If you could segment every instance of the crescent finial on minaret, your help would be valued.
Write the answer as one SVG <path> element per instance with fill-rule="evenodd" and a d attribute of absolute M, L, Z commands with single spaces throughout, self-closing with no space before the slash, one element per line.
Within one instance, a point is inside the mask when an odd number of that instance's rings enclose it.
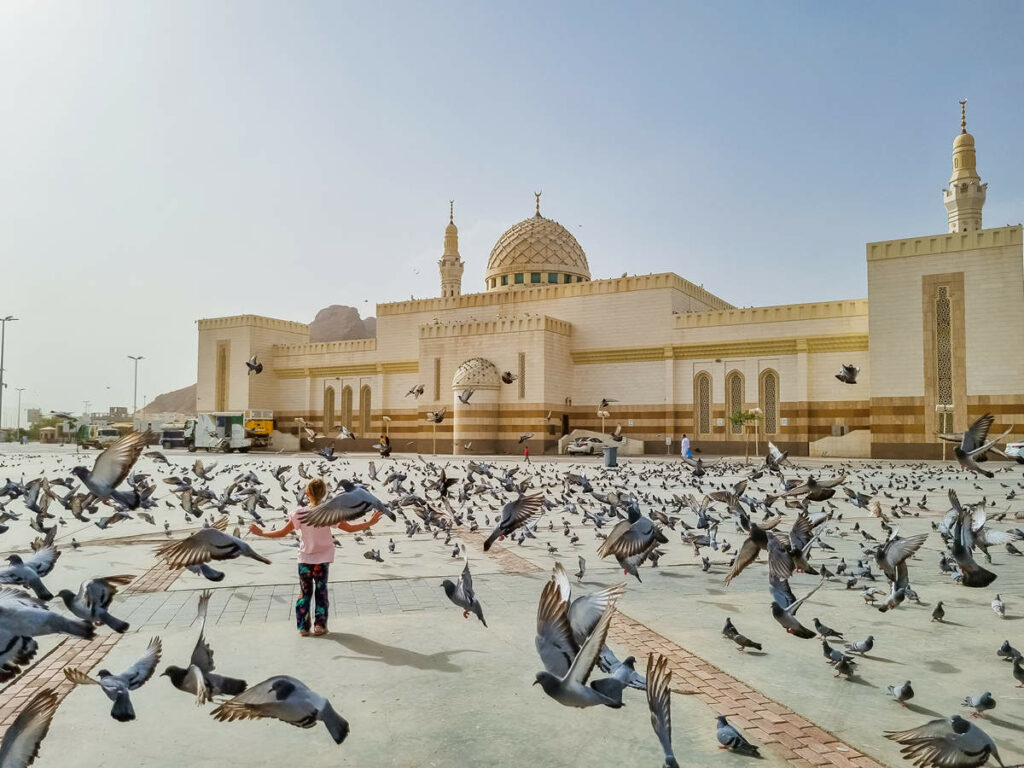
<path fill-rule="evenodd" d="M 965 98 L 959 101 L 961 108 L 961 133 L 967 133 L 966 128 L 966 115 L 965 110 L 967 99 Z"/>

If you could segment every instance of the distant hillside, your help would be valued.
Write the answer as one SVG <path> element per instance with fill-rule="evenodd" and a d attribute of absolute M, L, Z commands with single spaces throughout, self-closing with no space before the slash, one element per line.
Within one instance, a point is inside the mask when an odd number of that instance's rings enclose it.
<path fill-rule="evenodd" d="M 157 413 L 179 413 L 187 415 L 196 415 L 196 395 L 197 385 L 193 384 L 183 388 L 159 395 L 144 407 L 146 411 Z"/>

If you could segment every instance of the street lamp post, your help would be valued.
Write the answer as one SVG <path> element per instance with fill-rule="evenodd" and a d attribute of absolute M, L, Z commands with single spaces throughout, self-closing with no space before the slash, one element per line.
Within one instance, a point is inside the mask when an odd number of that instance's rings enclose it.
<path fill-rule="evenodd" d="M 5 340 L 6 322 L 18 320 L 13 315 L 9 315 L 0 319 L 0 426 L 2 426 L 3 412 L 3 391 L 5 387 L 3 382 L 4 372 L 4 360 Z"/>
<path fill-rule="evenodd" d="M 142 356 L 127 355 L 128 359 L 134 360 L 134 374 L 133 397 L 133 401 L 132 420 L 134 421 L 137 411 L 137 393 L 138 371 L 138 362 L 145 358 Z"/>
<path fill-rule="evenodd" d="M 17 424 L 17 431 L 19 442 L 21 438 L 20 431 L 21 409 L 21 393 L 27 388 L 21 387 L 17 388 L 18 396 Z"/>

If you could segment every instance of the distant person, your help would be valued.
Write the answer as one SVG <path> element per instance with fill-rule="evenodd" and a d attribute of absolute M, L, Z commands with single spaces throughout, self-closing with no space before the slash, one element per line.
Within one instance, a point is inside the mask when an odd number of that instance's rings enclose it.
<path fill-rule="evenodd" d="M 298 572 L 300 584 L 300 594 L 295 607 L 297 627 L 300 635 L 304 637 L 310 635 L 310 612 L 313 607 L 313 627 L 312 634 L 318 636 L 326 634 L 329 604 L 327 583 L 329 566 L 334 560 L 335 548 L 331 527 L 309 527 L 299 519 L 299 509 L 288 514 L 288 522 L 279 530 L 267 531 L 254 523 L 249 526 L 249 531 L 255 535 L 268 538 L 283 538 L 297 529 L 300 537 L 300 546 L 298 552 Z M 326 484 L 319 478 L 314 478 L 307 485 L 305 494 L 312 506 L 322 503 L 327 491 Z M 347 532 L 356 532 L 368 529 L 379 521 L 381 514 L 378 510 L 367 522 L 360 524 L 338 523 L 337 528 Z"/>
<path fill-rule="evenodd" d="M 686 434 L 683 434 L 681 442 L 681 456 L 688 458 L 693 458 L 693 455 L 691 451 L 691 445 L 690 440 Z"/>
<path fill-rule="evenodd" d="M 527 463 L 531 463 L 530 459 L 530 455 L 529 448 L 525 446 L 524 451 L 524 461 Z"/>
<path fill-rule="evenodd" d="M 392 450 L 389 437 L 386 435 L 381 435 L 379 442 L 379 451 L 381 458 L 386 458 L 390 456 Z"/>

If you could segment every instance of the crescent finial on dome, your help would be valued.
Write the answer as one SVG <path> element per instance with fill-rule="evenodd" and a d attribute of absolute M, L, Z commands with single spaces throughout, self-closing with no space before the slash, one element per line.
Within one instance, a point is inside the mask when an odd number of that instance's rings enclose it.
<path fill-rule="evenodd" d="M 539 203 L 542 192 L 535 192 L 536 204 L 536 216 L 540 218 L 540 212 Z"/>

